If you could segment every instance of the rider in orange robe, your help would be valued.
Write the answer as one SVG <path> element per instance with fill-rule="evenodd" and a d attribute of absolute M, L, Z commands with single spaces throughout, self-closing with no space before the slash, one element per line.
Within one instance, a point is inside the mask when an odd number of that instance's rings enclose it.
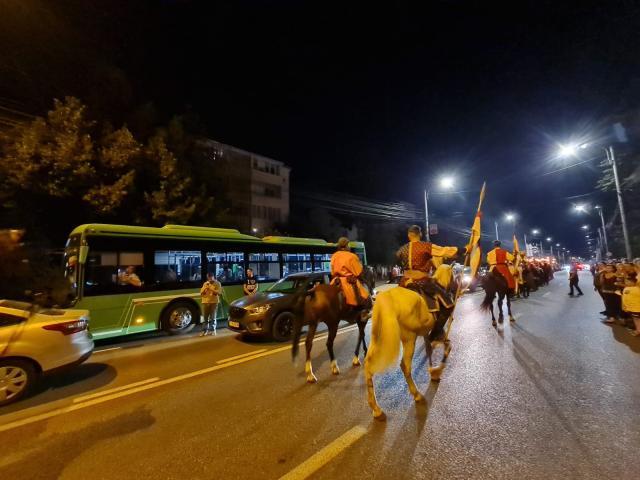
<path fill-rule="evenodd" d="M 511 253 L 506 250 L 501 248 L 501 242 L 497 240 L 494 243 L 495 248 L 487 253 L 487 262 L 490 266 L 490 271 L 502 275 L 506 281 L 509 289 L 515 290 L 516 286 L 515 280 L 509 268 L 509 263 L 513 262 L 515 258 Z"/>
<path fill-rule="evenodd" d="M 369 292 L 362 284 L 359 278 L 363 271 L 363 267 L 357 255 L 349 251 L 349 240 L 342 236 L 337 243 L 338 250 L 332 255 L 330 263 L 332 278 L 337 278 L 344 294 L 347 305 L 355 307 L 365 304 L 369 297 Z"/>

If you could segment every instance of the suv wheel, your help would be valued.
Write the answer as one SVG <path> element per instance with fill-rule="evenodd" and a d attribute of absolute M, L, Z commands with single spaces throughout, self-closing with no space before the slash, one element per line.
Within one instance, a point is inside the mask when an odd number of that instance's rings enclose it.
<path fill-rule="evenodd" d="M 292 335 L 295 316 L 292 312 L 282 312 L 276 316 L 273 322 L 272 329 L 272 335 L 275 340 L 282 342 L 290 340 Z"/>

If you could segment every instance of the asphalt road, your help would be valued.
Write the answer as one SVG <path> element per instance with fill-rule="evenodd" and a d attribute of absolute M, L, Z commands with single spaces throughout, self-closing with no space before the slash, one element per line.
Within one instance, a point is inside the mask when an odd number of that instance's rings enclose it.
<path fill-rule="evenodd" d="M 478 311 L 480 293 L 463 298 L 452 333 L 453 348 L 441 383 L 430 383 L 421 342 L 414 360 L 414 377 L 428 404 L 415 405 L 398 368 L 376 378 L 379 402 L 389 416 L 385 423 L 373 421 L 367 404 L 362 370 L 350 366 L 357 333 L 347 328 L 338 335 L 335 348 L 342 371 L 339 376 L 332 376 L 321 332 L 314 346 L 314 365 L 318 384 L 306 385 L 302 360 L 292 363 L 288 345 L 246 341 L 223 329 L 217 337 L 147 338 L 101 346 L 91 360 L 76 371 L 48 381 L 32 398 L 0 410 L 0 479 L 248 479 L 309 478 L 320 479 L 489 478 L 638 479 L 640 470 L 640 339 L 632 338 L 623 327 L 600 324 L 601 301 L 589 286 L 590 274 L 582 274 L 584 297 L 568 298 L 566 276 L 562 275 L 549 286 L 512 305 L 517 322 L 494 330 L 488 316 Z"/>

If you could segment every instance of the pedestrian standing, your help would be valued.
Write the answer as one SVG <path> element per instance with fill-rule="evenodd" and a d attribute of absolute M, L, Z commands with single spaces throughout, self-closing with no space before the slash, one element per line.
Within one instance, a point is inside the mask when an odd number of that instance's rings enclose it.
<path fill-rule="evenodd" d="M 615 324 L 621 313 L 621 300 L 620 291 L 617 284 L 617 267 L 613 264 L 607 264 L 601 278 L 601 289 L 605 304 L 607 318 L 604 323 L 611 324 Z"/>
<path fill-rule="evenodd" d="M 246 269 L 246 278 L 245 282 L 243 286 L 243 291 L 245 295 L 249 296 L 253 295 L 258 292 L 259 287 L 257 281 L 251 268 Z"/>
<path fill-rule="evenodd" d="M 634 336 L 640 336 L 640 285 L 636 278 L 636 283 L 634 285 L 626 286 L 623 291 L 622 298 L 622 310 L 629 315 L 634 324 L 631 333 Z"/>
<path fill-rule="evenodd" d="M 216 314 L 222 292 L 222 287 L 219 281 L 216 280 L 213 274 L 210 271 L 207 275 L 207 279 L 202 286 L 200 292 L 204 318 L 202 331 L 200 335 L 205 336 L 210 333 L 215 333 L 217 326 L 217 321 Z"/>
<path fill-rule="evenodd" d="M 570 291 L 569 296 L 574 296 L 574 287 L 577 291 L 579 296 L 584 295 L 579 286 L 579 281 L 577 265 L 575 262 L 572 262 L 570 267 L 569 276 L 569 281 Z"/>

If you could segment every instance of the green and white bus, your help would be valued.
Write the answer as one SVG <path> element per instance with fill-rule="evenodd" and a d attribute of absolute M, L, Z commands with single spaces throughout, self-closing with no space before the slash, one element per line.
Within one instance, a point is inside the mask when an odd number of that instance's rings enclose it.
<path fill-rule="evenodd" d="M 232 229 L 170 225 L 161 228 L 99 224 L 87 224 L 76 227 L 70 234 L 65 251 L 65 270 L 71 287 L 75 307 L 90 310 L 90 329 L 95 339 L 101 339 L 162 329 L 172 333 L 182 333 L 201 321 L 200 288 L 208 272 L 212 272 L 223 285 L 225 294 L 218 312 L 219 320 L 228 318 L 228 303 L 242 296 L 246 269 L 251 267 L 262 289 L 290 273 L 309 271 L 328 271 L 330 257 L 336 245 L 319 239 L 270 236 L 260 239 Z M 366 265 L 365 244 L 352 241 L 351 248 Z"/>

